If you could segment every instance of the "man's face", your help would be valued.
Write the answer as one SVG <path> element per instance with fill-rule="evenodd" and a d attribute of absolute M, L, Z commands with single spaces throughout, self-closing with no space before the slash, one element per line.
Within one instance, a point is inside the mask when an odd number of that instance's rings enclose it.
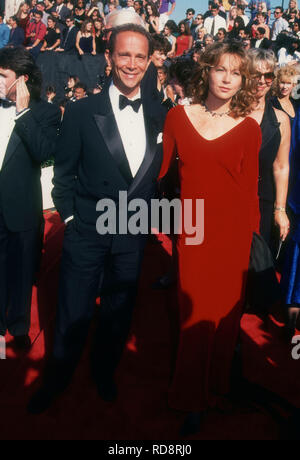
<path fill-rule="evenodd" d="M 37 14 L 34 14 L 34 19 L 36 23 L 40 22 L 41 20 L 41 16 Z"/>
<path fill-rule="evenodd" d="M 276 9 L 274 14 L 275 18 L 275 19 L 279 19 L 282 15 L 282 12 L 280 10 Z"/>
<path fill-rule="evenodd" d="M 258 31 L 256 33 L 256 38 L 259 40 L 263 39 L 264 35 L 265 34 L 263 34 Z"/>
<path fill-rule="evenodd" d="M 15 82 L 17 78 L 15 72 L 11 70 L 0 68 L 0 98 L 4 99 L 6 98 L 11 100 L 12 101 L 16 101 L 16 85 L 14 85 Z"/>
<path fill-rule="evenodd" d="M 114 52 L 108 56 L 109 61 L 112 68 L 113 80 L 115 85 L 122 93 L 128 97 L 134 97 L 139 91 L 141 81 L 143 78 L 146 72 L 150 62 L 149 53 L 149 44 L 147 38 L 141 34 L 135 32 L 127 31 L 117 34 Z"/>
<path fill-rule="evenodd" d="M 63 2 L 63 0 L 56 0 L 56 4 L 59 5 L 61 5 Z"/>
<path fill-rule="evenodd" d="M 129 8 L 130 7 L 134 7 L 134 0 L 127 0 L 127 7 Z"/>
<path fill-rule="evenodd" d="M 79 100 L 85 97 L 86 95 L 86 93 L 84 89 L 82 88 L 76 88 L 74 95 L 77 101 L 78 100 Z"/>
<path fill-rule="evenodd" d="M 240 38 L 242 39 L 246 38 L 246 34 L 244 30 L 240 30 L 239 35 Z"/>
<path fill-rule="evenodd" d="M 219 10 L 217 9 L 211 9 L 212 15 L 214 17 L 218 15 Z"/>
<path fill-rule="evenodd" d="M 186 12 L 186 19 L 190 21 L 191 20 L 192 20 L 194 15 L 193 14 L 192 12 Z"/>

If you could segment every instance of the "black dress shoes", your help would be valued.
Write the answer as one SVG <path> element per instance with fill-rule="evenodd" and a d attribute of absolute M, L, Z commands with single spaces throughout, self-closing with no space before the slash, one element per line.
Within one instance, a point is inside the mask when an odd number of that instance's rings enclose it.
<path fill-rule="evenodd" d="M 190 413 L 186 418 L 180 430 L 180 436 L 182 437 L 186 437 L 191 436 L 197 434 L 200 430 L 203 422 L 206 416 L 206 412 L 202 412 L 200 413 Z"/>
<path fill-rule="evenodd" d="M 46 386 L 43 386 L 34 394 L 29 403 L 27 407 L 27 412 L 33 415 L 37 415 L 41 414 L 47 410 L 51 407 L 54 401 L 60 393 Z"/>
<path fill-rule="evenodd" d="M 96 382 L 98 393 L 101 399 L 105 401 L 105 402 L 109 402 L 111 403 L 116 401 L 118 395 L 116 383 L 112 380 L 104 380 L 106 381 Z"/>
<path fill-rule="evenodd" d="M 15 336 L 14 339 L 14 344 L 17 349 L 25 351 L 29 351 L 31 349 L 31 345 L 32 345 L 30 337 L 28 335 L 25 335 L 21 336 Z"/>

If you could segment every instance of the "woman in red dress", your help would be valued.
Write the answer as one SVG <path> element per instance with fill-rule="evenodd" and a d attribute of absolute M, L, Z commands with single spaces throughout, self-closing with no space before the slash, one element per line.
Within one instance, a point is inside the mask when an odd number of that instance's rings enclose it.
<path fill-rule="evenodd" d="M 256 121 L 247 116 L 257 100 L 250 88 L 250 79 L 248 73 L 248 63 L 244 50 L 236 44 L 213 44 L 209 50 L 203 53 L 198 73 L 195 77 L 193 85 L 193 104 L 189 107 L 178 106 L 170 111 L 167 118 L 164 135 L 164 158 L 160 176 L 164 178 L 174 157 L 178 154 L 182 204 L 185 210 L 185 199 L 192 200 L 194 214 L 196 199 L 204 199 L 204 242 L 199 245 L 189 245 L 185 231 L 178 237 L 180 332 L 180 338 L 175 372 L 169 394 L 169 404 L 174 408 L 191 413 L 183 427 L 184 434 L 197 428 L 204 413 L 210 408 L 216 407 L 218 403 L 229 391 L 231 365 L 238 338 L 253 231 L 259 230 L 258 182 L 258 154 L 261 142 L 260 128 Z"/>
<path fill-rule="evenodd" d="M 193 39 L 189 25 L 184 21 L 181 21 L 178 26 L 180 34 L 177 38 L 176 45 L 176 56 L 180 56 L 184 54 L 184 53 L 192 48 L 193 43 Z"/>

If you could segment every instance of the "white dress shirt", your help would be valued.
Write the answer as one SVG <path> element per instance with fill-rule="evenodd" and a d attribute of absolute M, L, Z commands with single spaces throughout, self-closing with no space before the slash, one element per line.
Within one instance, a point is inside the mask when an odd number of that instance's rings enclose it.
<path fill-rule="evenodd" d="M 27 109 L 19 114 L 17 117 L 16 112 L 16 107 L 14 106 L 8 108 L 4 108 L 0 105 L 0 127 L 1 125 L 0 134 L 0 170 L 1 170 L 8 145 L 11 136 L 15 125 L 15 121 L 27 112 L 30 109 Z"/>
<path fill-rule="evenodd" d="M 289 29 L 289 25 L 287 21 L 282 17 L 276 19 L 273 24 L 272 27 L 272 41 L 274 41 L 276 40 L 278 35 L 284 30 L 288 30 Z"/>
<path fill-rule="evenodd" d="M 137 114 L 130 105 L 122 110 L 119 107 L 119 101 L 121 93 L 113 83 L 112 83 L 109 90 L 109 95 L 113 111 L 119 131 L 124 148 L 129 164 L 133 177 L 135 177 L 144 159 L 146 151 L 146 134 L 143 109 L 142 104 Z M 132 100 L 140 99 L 141 95 L 140 91 Z"/>
<path fill-rule="evenodd" d="M 204 22 L 204 27 L 207 31 L 208 34 L 212 34 L 212 28 L 214 20 L 215 20 L 215 24 L 214 31 L 213 35 L 215 36 L 218 32 L 220 28 L 225 28 L 227 31 L 226 21 L 224 18 L 219 15 L 218 15 L 214 17 L 213 16 L 207 17 Z"/>

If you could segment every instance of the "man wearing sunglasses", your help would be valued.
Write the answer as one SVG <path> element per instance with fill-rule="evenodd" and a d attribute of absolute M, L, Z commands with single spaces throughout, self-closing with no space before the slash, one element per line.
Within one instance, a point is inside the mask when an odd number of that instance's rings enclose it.
<path fill-rule="evenodd" d="M 283 8 L 279 6 L 275 8 L 274 17 L 275 15 L 275 20 L 272 26 L 271 40 L 274 42 L 275 40 L 276 42 L 277 37 L 282 31 L 287 30 L 289 29 L 289 25 L 287 21 L 283 18 Z"/>

